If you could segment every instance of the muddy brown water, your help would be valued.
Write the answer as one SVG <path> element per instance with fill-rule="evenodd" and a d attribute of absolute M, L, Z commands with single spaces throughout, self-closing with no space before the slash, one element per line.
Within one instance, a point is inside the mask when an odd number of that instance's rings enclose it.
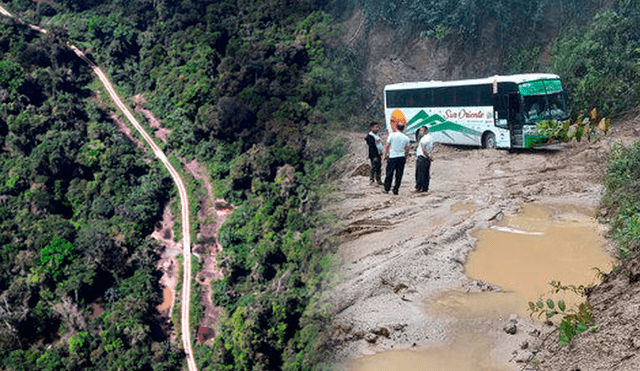
<path fill-rule="evenodd" d="M 164 286 L 163 289 L 163 301 L 158 307 L 158 311 L 161 312 L 166 310 L 170 308 L 173 303 L 173 293 L 171 289 L 171 288 Z"/>
<path fill-rule="evenodd" d="M 390 351 L 362 357 L 353 361 L 348 368 L 354 371 L 399 370 L 416 371 L 422 370 L 475 371 L 513 370 L 507 365 L 498 365 L 491 355 L 493 345 L 488 335 L 478 330 L 478 321 L 505 318 L 513 314 L 522 317 L 530 315 L 527 310 L 529 301 L 535 301 L 540 297 L 565 300 L 569 308 L 583 299 L 569 292 L 552 295 L 549 283 L 554 280 L 566 285 L 587 285 L 599 282 L 596 268 L 604 272 L 609 272 L 614 261 L 604 249 L 606 243 L 599 224 L 591 217 L 593 210 L 574 208 L 569 206 L 555 207 L 528 204 L 524 206 L 522 213 L 509 217 L 492 228 L 480 230 L 475 233 L 477 240 L 476 249 L 469 255 L 465 268 L 466 275 L 470 278 L 492 283 L 502 288 L 499 292 L 482 292 L 470 293 L 458 291 L 447 292 L 430 299 L 424 309 L 445 318 L 454 318 L 450 339 L 446 345 L 415 349 Z M 458 205 L 455 212 L 473 210 L 472 205 Z"/>

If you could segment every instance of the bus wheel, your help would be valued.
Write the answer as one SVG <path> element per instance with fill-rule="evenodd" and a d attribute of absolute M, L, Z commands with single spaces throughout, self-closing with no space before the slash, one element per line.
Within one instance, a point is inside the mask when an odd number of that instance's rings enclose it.
<path fill-rule="evenodd" d="M 485 134 L 483 142 L 483 147 L 487 149 L 495 149 L 496 147 L 496 142 L 495 135 L 492 133 L 489 133 Z"/>

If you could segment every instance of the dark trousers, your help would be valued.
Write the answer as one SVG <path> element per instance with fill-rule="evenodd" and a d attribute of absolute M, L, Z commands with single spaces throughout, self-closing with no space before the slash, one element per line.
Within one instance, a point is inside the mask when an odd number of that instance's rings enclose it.
<path fill-rule="evenodd" d="M 371 162 L 370 181 L 372 182 L 376 181 L 381 184 L 381 156 L 377 156 L 377 157 L 370 158 Z"/>
<path fill-rule="evenodd" d="M 420 192 L 424 192 L 428 191 L 430 179 L 430 169 L 431 161 L 427 158 L 423 156 L 418 156 L 416 162 L 416 190 Z"/>
<path fill-rule="evenodd" d="M 399 188 L 401 183 L 405 165 L 406 163 L 406 157 L 397 157 L 395 158 L 390 158 L 387 160 L 386 173 L 384 184 L 385 193 L 391 189 L 391 184 L 395 174 L 395 182 L 393 188 L 393 193 L 398 195 Z"/>

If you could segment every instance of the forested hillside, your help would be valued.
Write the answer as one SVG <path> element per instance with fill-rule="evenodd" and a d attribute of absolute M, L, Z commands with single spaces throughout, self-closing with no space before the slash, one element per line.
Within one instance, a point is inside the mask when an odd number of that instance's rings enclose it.
<path fill-rule="evenodd" d="M 75 43 L 106 70 L 125 96 L 141 94 L 170 131 L 166 151 L 189 160 L 195 158 L 205 164 L 216 185 L 216 193 L 237 206 L 219 236 L 225 250 L 219 258 L 226 278 L 216 283 L 214 301 L 226 309 L 215 344 L 199 345 L 195 351 L 200 369 L 303 368 L 318 363 L 323 354 L 314 346 L 328 320 L 323 310 L 310 307 L 310 298 L 319 289 L 325 264 L 323 251 L 330 249 L 322 232 L 318 232 L 317 204 L 332 161 L 341 153 L 340 144 L 325 128 L 349 117 L 358 101 L 357 74 L 339 50 L 327 48 L 326 42 L 334 32 L 330 16 L 313 3 L 164 2 L 139 1 L 34 3 L 15 1 L 7 5 L 24 19 L 39 24 L 46 19 L 51 41 L 26 28 L 4 20 L 13 30 L 2 34 L 7 40 L 29 36 L 19 45 L 3 42 L 5 55 L 16 59 L 3 70 L 3 88 L 12 93 L 38 92 L 41 96 L 36 105 L 16 95 L 23 107 L 5 103 L 6 144 L 38 138 L 31 110 L 53 127 L 51 137 L 66 135 L 65 127 L 88 132 L 77 140 L 58 143 L 41 138 L 43 150 L 10 149 L 2 155 L 24 161 L 23 153 L 52 153 L 43 163 L 56 168 L 63 180 L 16 177 L 15 172 L 29 170 L 27 166 L 6 166 L 8 185 L 33 197 L 46 195 L 61 206 L 47 211 L 65 223 L 39 236 L 40 246 L 16 246 L 2 262 L 7 267 L 3 282 L 24 297 L 24 280 L 48 302 L 44 308 L 34 297 L 12 299 L 6 313 L 27 312 L 28 319 L 16 318 L 14 342 L 3 347 L 9 369 L 75 368 L 98 369 L 176 369 L 182 360 L 174 345 L 149 336 L 159 292 L 153 269 L 155 258 L 148 236 L 172 192 L 165 174 L 146 165 L 145 156 L 119 135 L 91 91 L 89 71 L 63 46 L 66 39 Z M 59 156 L 76 148 L 79 170 L 57 163 Z M 43 283 L 28 275 L 38 266 L 53 277 L 45 296 Z M 2 219 L 31 231 L 33 222 L 8 216 Z M 127 299 L 129 316 L 121 315 L 112 303 Z M 15 260 L 21 262 L 26 279 L 11 274 Z M 89 308 L 98 301 L 106 311 L 94 318 Z M 49 324 L 34 336 L 30 320 Z M 123 143 L 112 144 L 101 135 L 106 129 Z M 46 53 L 34 53 L 28 42 L 52 49 Z M 70 102 L 88 106 L 88 113 L 73 111 Z M 31 239 L 5 236 L 9 242 L 28 244 Z M 75 322 L 60 326 L 71 307 Z M 89 261 L 97 248 L 107 261 Z M 138 227 L 135 231 L 121 231 L 111 224 Z M 130 290 L 144 306 L 131 305 Z M 85 167 L 109 173 L 109 177 L 89 172 Z M 23 60 L 44 65 L 27 69 Z M 117 152 L 117 159 L 105 156 Z M 16 129 L 33 130 L 24 134 Z M 132 212 L 125 205 L 136 205 Z M 18 116 L 22 126 L 14 124 Z"/>
<path fill-rule="evenodd" d="M 151 263 L 156 258 L 156 247 L 147 237 L 173 191 L 169 177 L 120 134 L 109 119 L 109 114 L 92 95 L 88 85 L 91 80 L 90 70 L 64 45 L 65 39 L 54 30 L 46 36 L 4 18 L 0 22 L 0 138 L 2 145 L 0 156 L 0 211 L 1 215 L 0 296 L 0 362 L 3 369 L 57 370 L 62 369 L 118 369 L 174 368 L 182 364 L 182 356 L 175 346 L 152 334 L 155 306 L 160 296 L 156 276 Z"/>
<path fill-rule="evenodd" d="M 225 308 L 214 343 L 196 344 L 195 357 L 202 370 L 313 369 L 329 359 L 331 312 L 319 297 L 333 250 L 328 231 L 333 222 L 317 214 L 334 161 L 345 153 L 335 130 L 364 130 L 364 123 L 380 116 L 379 106 L 363 112 L 373 93 L 365 88 L 368 37 L 378 25 L 397 29 L 397 39 L 408 45 L 424 39 L 458 57 L 479 58 L 498 54 L 499 63 L 487 62 L 498 73 L 539 71 L 560 73 L 570 91 L 575 114 L 597 105 L 612 117 L 635 107 L 640 96 L 638 6 L 634 1 L 617 1 L 598 13 L 599 1 L 506 0 L 482 1 L 295 1 L 169 0 L 47 1 L 15 0 L 5 2 L 8 8 L 27 21 L 47 27 L 47 36 L 4 18 L 0 24 L 0 160 L 1 264 L 0 297 L 0 362 L 6 370 L 52 369 L 139 370 L 180 369 L 184 362 L 179 348 L 153 327 L 160 291 L 154 266 L 158 252 L 148 236 L 175 192 L 167 175 L 146 154 L 124 138 L 111 122 L 109 110 L 97 95 L 89 69 L 64 46 L 67 39 L 82 49 L 106 71 L 126 98 L 142 93 L 148 106 L 170 131 L 165 150 L 176 157 L 203 162 L 214 182 L 216 194 L 237 206 L 222 228 L 219 239 L 224 249 L 218 259 L 226 277 L 215 283 L 214 302 Z M 350 44 L 345 21 L 356 11 L 364 14 L 364 31 Z M 614 206 L 633 221 L 638 212 L 632 203 Z"/>

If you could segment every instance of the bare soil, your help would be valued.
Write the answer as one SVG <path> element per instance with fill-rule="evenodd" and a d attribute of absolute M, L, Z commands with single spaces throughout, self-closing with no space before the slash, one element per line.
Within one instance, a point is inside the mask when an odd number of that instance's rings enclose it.
<path fill-rule="evenodd" d="M 214 198 L 213 188 L 205 167 L 199 164 L 195 159 L 185 164 L 185 169 L 196 179 L 202 181 L 203 189 L 198 199 L 199 207 L 197 215 L 199 226 L 197 238 L 193 252 L 201 262 L 202 266 L 196 277 L 196 281 L 200 285 L 202 301 L 204 308 L 204 317 L 201 322 L 198 340 L 202 342 L 211 338 L 215 335 L 213 329 L 222 311 L 221 307 L 216 307 L 212 301 L 212 288 L 211 281 L 223 278 L 222 273 L 217 265 L 217 254 L 222 248 L 217 239 L 218 230 L 231 210 L 226 208 L 226 201 Z M 224 209 L 219 205 L 225 205 Z"/>
<path fill-rule="evenodd" d="M 166 207 L 163 213 L 163 217 L 162 221 L 158 223 L 151 237 L 159 241 L 162 249 L 160 255 L 160 259 L 157 264 L 157 268 L 162 274 L 159 284 L 171 291 L 171 303 L 161 303 L 157 308 L 165 328 L 174 328 L 171 325 L 171 315 L 173 312 L 176 294 L 177 280 L 177 273 L 179 269 L 179 263 L 177 259 L 177 255 L 182 254 L 183 250 L 181 245 L 175 242 L 175 238 L 173 230 L 174 218 L 169 208 L 170 207 Z M 176 335 L 175 330 L 170 332 L 169 336 L 172 342 Z"/>
<path fill-rule="evenodd" d="M 146 100 L 143 95 L 139 94 L 132 98 L 132 101 L 135 111 L 141 114 L 146 118 L 148 122 L 150 127 L 154 129 L 154 135 L 163 142 L 165 143 L 167 142 L 167 138 L 171 131 L 170 129 L 164 128 L 161 124 L 160 120 L 157 119 L 150 110 L 145 108 Z"/>
<path fill-rule="evenodd" d="M 490 150 L 437 145 L 431 170 L 431 185 L 428 193 L 414 193 L 414 157 L 409 157 L 399 195 L 383 194 L 381 187 L 369 184 L 366 146 L 363 133 L 344 133 L 351 155 L 340 166 L 342 175 L 336 185 L 339 199 L 326 210 L 338 216 L 340 273 L 330 294 L 336 313 L 332 335 L 338 362 L 376 352 L 438 344 L 450 338 L 455 330 L 447 320 L 429 313 L 424 307 L 437 295 L 453 289 L 469 292 L 499 290 L 494 284 L 470 280 L 465 276 L 464 267 L 468 254 L 475 248 L 474 231 L 497 223 L 503 215 L 517 213 L 524 204 L 533 202 L 553 206 L 569 205 L 587 210 L 598 210 L 603 184 L 607 153 L 617 143 L 630 144 L 635 137 L 630 125 L 611 128 L 609 135 L 594 142 L 568 143 L 553 149 L 524 151 Z M 517 357 L 523 343 L 536 344 L 537 358 L 550 357 L 540 365 L 552 362 L 551 352 L 538 347 L 548 346 L 544 340 L 553 327 L 535 323 L 528 318 L 517 318 L 520 329 L 517 338 L 502 331 L 508 318 L 490 321 L 479 321 L 476 325 L 493 339 L 495 347 L 492 356 L 510 370 L 534 366 Z M 629 340 L 640 333 L 640 325 L 636 325 L 638 333 L 624 331 L 627 349 L 640 349 L 640 342 Z M 640 303 L 624 312 L 631 319 L 640 314 Z M 580 370 L 600 369 L 586 366 Z"/>
<path fill-rule="evenodd" d="M 222 273 L 217 266 L 217 254 L 222 248 L 218 242 L 217 235 L 220 227 L 228 214 L 232 211 L 232 207 L 223 200 L 214 198 L 214 191 L 205 167 L 195 160 L 189 161 L 181 159 L 185 170 L 204 186 L 198 196 L 198 235 L 193 247 L 193 253 L 201 263 L 201 269 L 195 278 L 201 292 L 203 311 L 203 317 L 200 322 L 197 340 L 201 342 L 207 341 L 215 336 L 214 327 L 223 309 L 214 305 L 212 301 L 212 290 L 211 281 L 222 278 Z M 151 237 L 159 241 L 162 248 L 161 255 L 157 267 L 161 274 L 160 284 L 171 291 L 171 303 L 161 303 L 157 308 L 161 317 L 165 322 L 165 328 L 169 327 L 176 297 L 177 275 L 179 264 L 176 256 L 183 253 L 183 247 L 176 242 L 173 227 L 175 219 L 168 207 L 164 210 L 163 219 L 157 226 Z M 131 99 L 136 112 L 145 116 L 150 126 L 155 129 L 154 135 L 165 143 L 170 130 L 163 127 L 161 123 L 145 105 L 146 99 L 141 95 L 137 95 Z M 131 129 L 113 113 L 112 118 L 119 130 L 140 148 L 144 148 L 141 142 L 135 139 L 132 134 Z M 175 330 L 170 334 L 172 341 L 175 336 Z"/>

